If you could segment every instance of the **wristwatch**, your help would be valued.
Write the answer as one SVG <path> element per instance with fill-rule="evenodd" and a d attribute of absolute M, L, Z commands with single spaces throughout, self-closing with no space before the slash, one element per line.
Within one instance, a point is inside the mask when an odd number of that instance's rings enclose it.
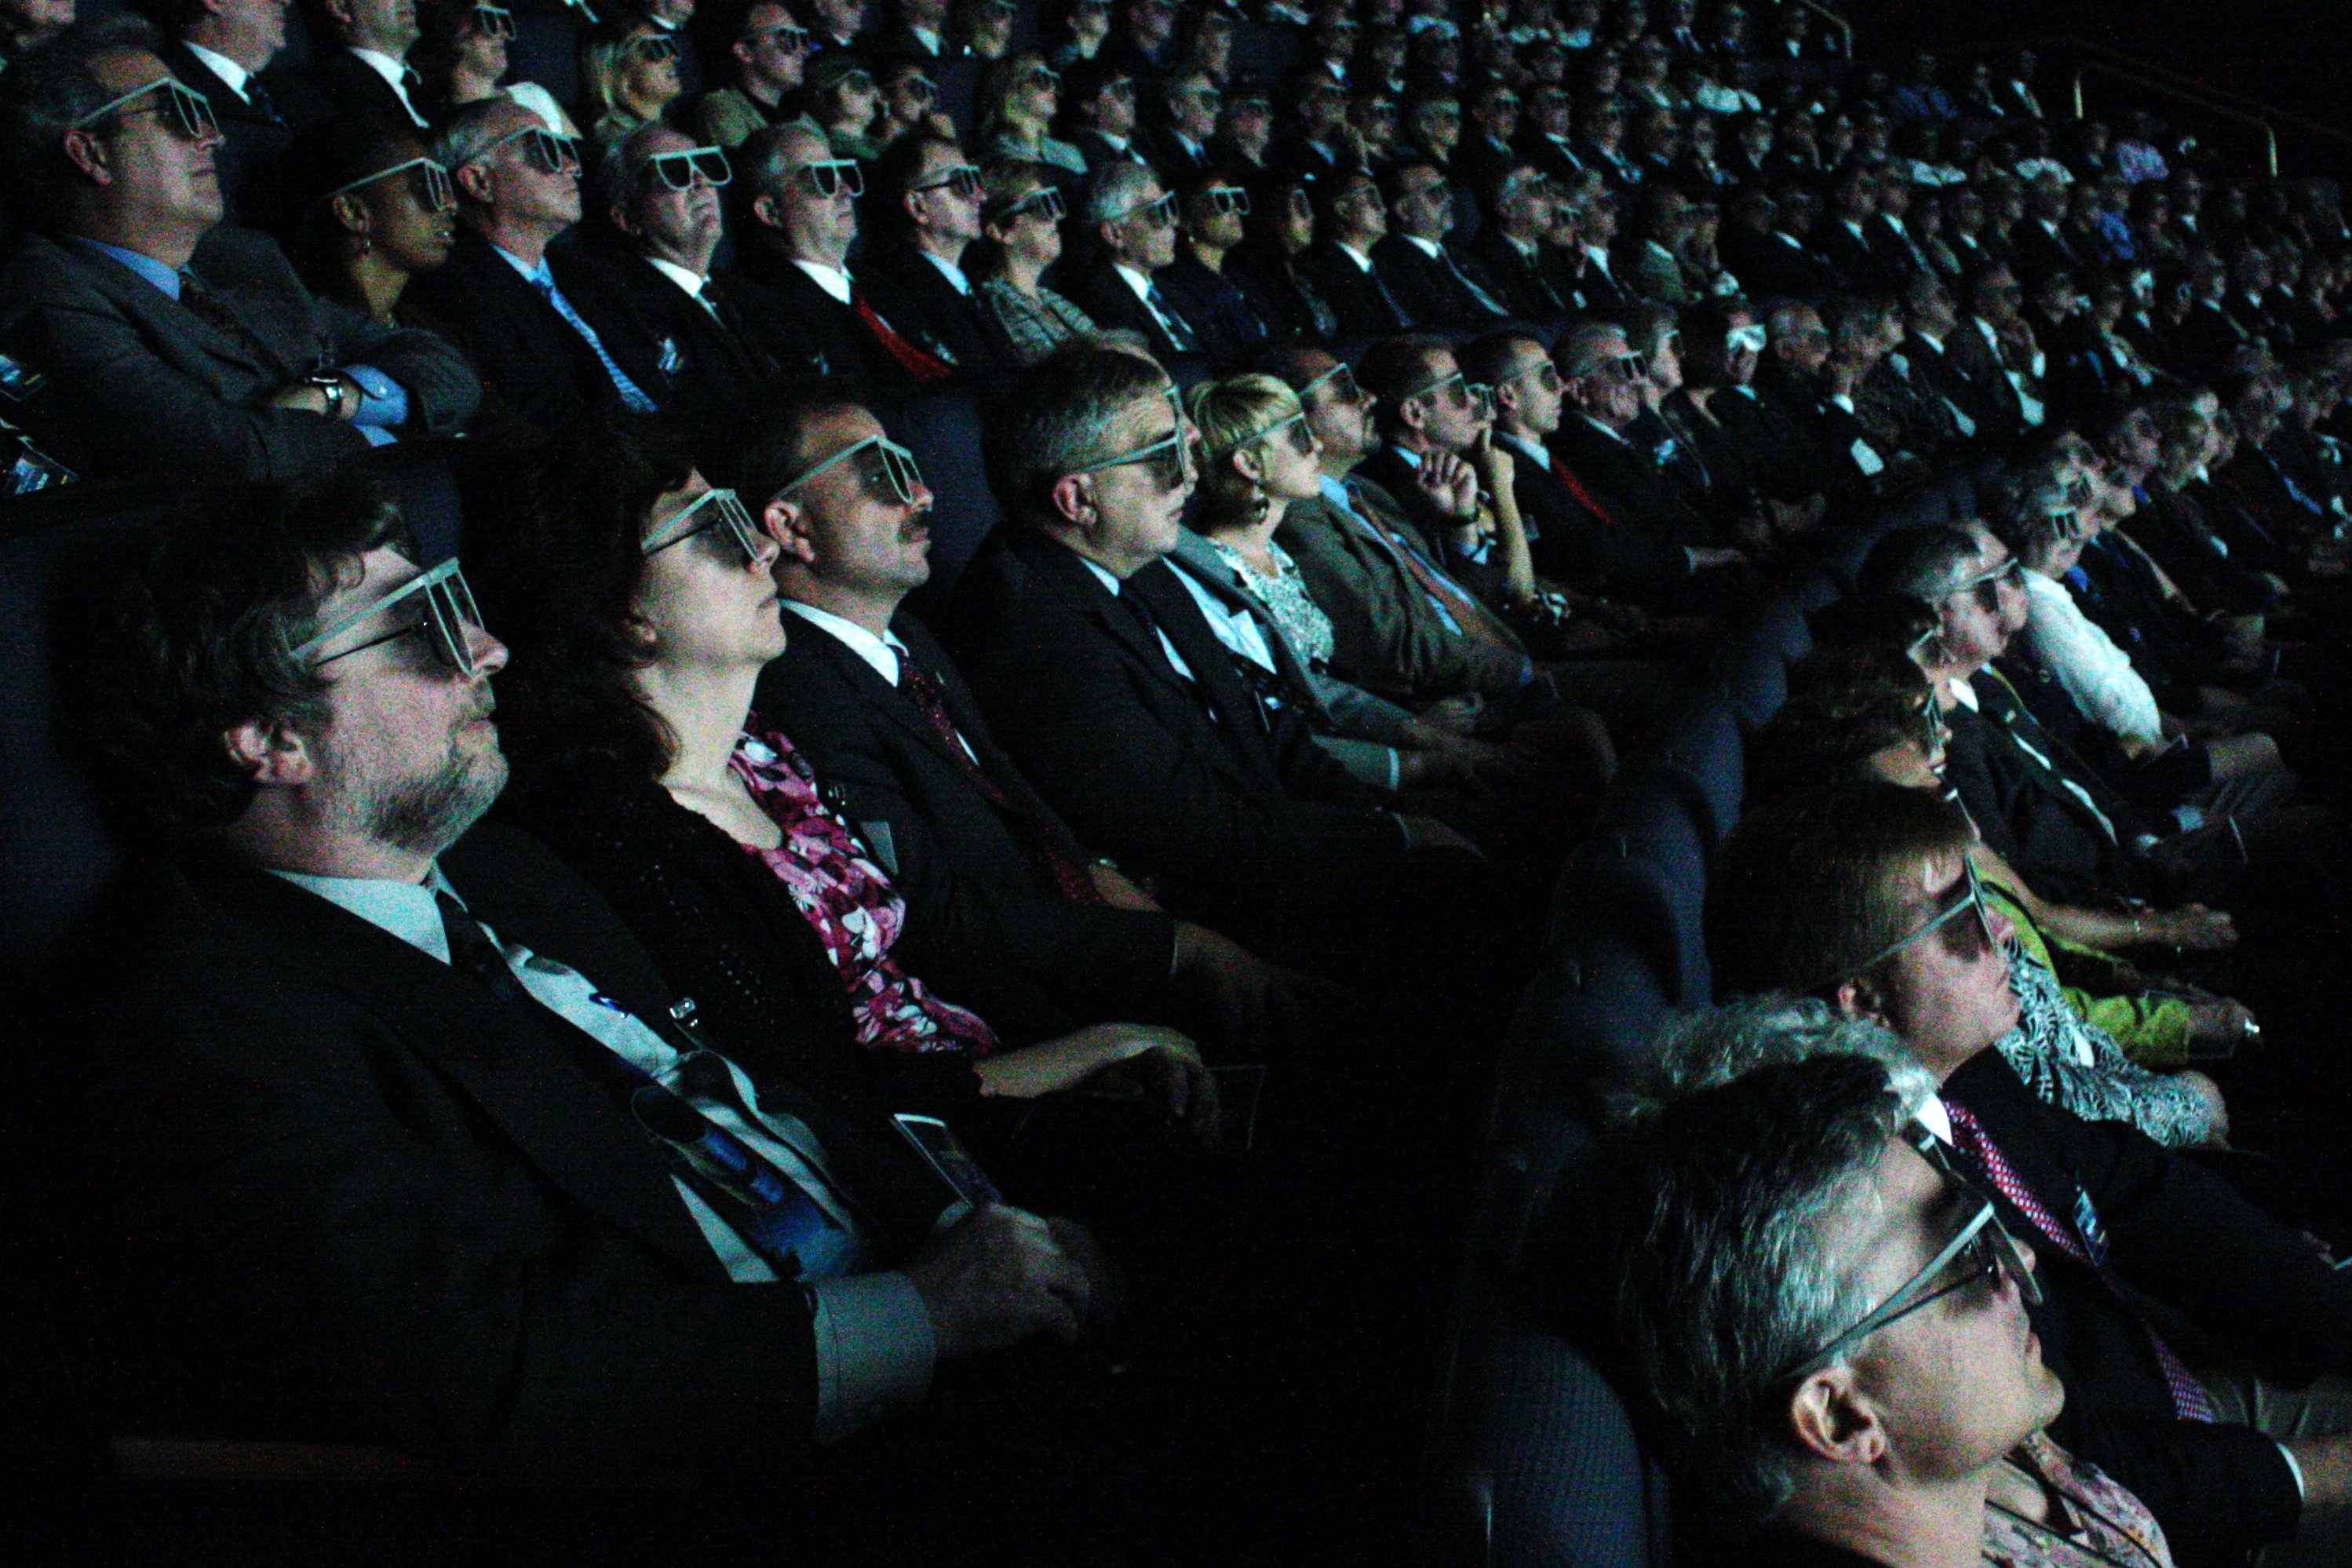
<path fill-rule="evenodd" d="M 348 396 L 341 375 L 334 374 L 320 374 L 306 377 L 308 384 L 321 390 L 327 401 L 326 416 L 340 420 L 343 414 L 343 407 Z"/>

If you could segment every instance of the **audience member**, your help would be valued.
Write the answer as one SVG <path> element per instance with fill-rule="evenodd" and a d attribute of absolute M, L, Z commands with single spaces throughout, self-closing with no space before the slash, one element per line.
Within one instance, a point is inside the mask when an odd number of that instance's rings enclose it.
<path fill-rule="evenodd" d="M 731 152 L 754 132 L 778 124 L 791 110 L 790 100 L 801 87 L 811 39 L 789 8 L 772 0 L 751 0 L 738 11 L 723 42 L 730 80 L 705 94 L 695 110 L 703 134 L 709 142 Z"/>
<path fill-rule="evenodd" d="M 387 119 L 423 130 L 429 124 L 418 95 L 423 84 L 406 60 L 419 36 L 414 0 L 308 0 L 307 15 L 316 52 L 302 65 L 281 64 L 264 87 L 277 100 L 287 118 L 297 127 L 336 117 Z"/>

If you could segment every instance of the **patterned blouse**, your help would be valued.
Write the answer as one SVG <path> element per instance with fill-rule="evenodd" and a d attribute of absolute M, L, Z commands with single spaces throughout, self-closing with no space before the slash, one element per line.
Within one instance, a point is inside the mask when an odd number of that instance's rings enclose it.
<path fill-rule="evenodd" d="M 1023 294 L 1000 276 L 981 281 L 977 290 L 982 306 L 1004 331 L 1021 365 L 1037 364 L 1074 341 L 1094 339 L 1101 331 L 1078 305 L 1047 289 L 1038 286 L 1034 299 Z"/>
<path fill-rule="evenodd" d="M 2035 1434 L 2003 1461 L 2053 1494 L 2065 1516 L 2056 1527 L 2028 1521 L 1995 1505 L 1987 1507 L 1980 1557 L 1988 1568 L 2093 1568 L 2096 1565 L 2119 1565 L 2123 1568 L 2172 1568 L 2173 1562 L 2160 1525 L 2139 1499 L 2085 1460 L 2072 1456 L 2042 1434 Z"/>
<path fill-rule="evenodd" d="M 1335 636 L 1331 620 L 1311 598 L 1295 562 L 1279 545 L 1268 541 L 1266 548 L 1278 568 L 1276 576 L 1265 577 L 1238 552 L 1221 541 L 1211 540 L 1213 549 L 1235 572 L 1244 588 L 1262 603 L 1301 662 L 1318 671 L 1327 668 L 1334 652 Z"/>
<path fill-rule="evenodd" d="M 813 770 L 782 734 L 763 730 L 743 734 L 730 762 L 759 805 L 782 831 L 782 843 L 772 850 L 745 846 L 777 876 L 817 933 L 848 992 L 859 1045 L 907 1053 L 955 1052 L 976 1058 L 991 1055 L 998 1044 L 989 1026 L 976 1015 L 944 1001 L 899 968 L 890 954 L 905 926 L 906 905 L 845 823 L 820 799 Z"/>

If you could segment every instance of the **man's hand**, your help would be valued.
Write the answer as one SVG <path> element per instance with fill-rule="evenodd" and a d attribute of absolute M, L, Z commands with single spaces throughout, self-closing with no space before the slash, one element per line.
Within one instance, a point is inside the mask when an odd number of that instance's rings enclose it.
<path fill-rule="evenodd" d="M 280 389 L 265 401 L 273 408 L 299 410 L 326 416 L 330 414 L 330 400 L 325 389 L 306 381 L 293 384 Z M 334 416 L 348 424 L 355 416 L 365 392 L 351 377 L 339 374 L 336 379 L 343 393 Z"/>
<path fill-rule="evenodd" d="M 2235 946 L 2239 939 L 2232 917 L 2227 910 L 2216 910 L 2194 902 L 2173 910 L 2153 912 L 2138 917 L 2146 940 L 2192 951 L 2221 951 Z"/>
<path fill-rule="evenodd" d="M 1009 1205 L 994 1205 L 975 1210 L 925 1245 L 906 1268 L 929 1315 L 940 1359 L 1011 1346 L 1043 1330 L 1073 1343 L 1089 1317 L 1096 1280 L 1058 1231 L 1069 1222 L 1051 1221 Z"/>
<path fill-rule="evenodd" d="M 1514 483 L 1517 459 L 1512 452 L 1494 440 L 1491 430 L 1487 430 L 1470 449 L 1470 461 L 1488 494 L 1507 494 Z"/>
<path fill-rule="evenodd" d="M 1419 710 L 1419 718 L 1427 723 L 1459 736 L 1467 737 L 1474 734 L 1479 719 L 1485 709 L 1484 699 L 1473 691 L 1436 700 L 1423 706 Z"/>
<path fill-rule="evenodd" d="M 1188 999 L 1202 1009 L 1219 1037 L 1241 1048 L 1259 1049 L 1302 1026 L 1304 1010 L 1290 975 L 1260 959 L 1222 933 L 1190 921 L 1179 921 L 1176 929 L 1175 977 Z"/>
<path fill-rule="evenodd" d="M 1160 908 L 1150 893 L 1115 868 L 1098 861 L 1088 866 L 1089 879 L 1105 902 L 1114 908 L 1156 913 Z"/>
<path fill-rule="evenodd" d="M 1465 522 L 1474 519 L 1479 496 L 1478 478 L 1475 469 L 1458 457 L 1449 453 L 1433 451 L 1423 454 L 1414 478 L 1419 489 L 1446 515 Z"/>

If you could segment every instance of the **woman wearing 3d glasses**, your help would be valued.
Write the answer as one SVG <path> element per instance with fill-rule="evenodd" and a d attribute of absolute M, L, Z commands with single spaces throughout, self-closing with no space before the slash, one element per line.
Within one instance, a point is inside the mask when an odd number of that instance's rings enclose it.
<path fill-rule="evenodd" d="M 1043 166 L 1031 163 L 993 164 L 986 175 L 988 196 L 982 214 L 987 245 L 976 270 L 983 275 L 976 289 L 982 308 L 1003 331 L 1020 365 L 1035 364 L 1071 342 L 1097 340 L 1101 331 L 1081 307 L 1039 282 L 1043 274 L 1063 253 L 1059 224 L 1066 212 L 1060 193 Z"/>
<path fill-rule="evenodd" d="M 443 266 L 455 240 L 455 198 L 446 171 L 428 158 L 415 135 L 406 129 L 380 122 L 362 126 L 331 124 L 319 128 L 296 145 L 293 161 L 307 195 L 294 252 L 304 280 L 318 296 L 347 305 L 380 324 L 434 328 L 405 297 L 411 279 Z"/>
<path fill-rule="evenodd" d="M 644 21 L 593 32 L 580 45 L 583 100 L 592 118 L 591 134 L 601 146 L 610 146 L 642 126 L 663 119 L 682 90 L 676 38 Z"/>
<path fill-rule="evenodd" d="M 760 671 L 784 648 L 784 623 L 772 570 L 780 548 L 741 500 L 705 483 L 684 447 L 632 426 L 591 431 L 519 479 L 508 531 L 474 565 L 514 656 L 499 687 L 501 730 L 519 780 L 509 810 L 599 888 L 638 934 L 666 974 L 732 1038 L 769 1041 L 777 1066 L 816 1092 L 878 1091 L 908 1111 L 967 1109 L 976 1096 L 1037 1097 L 1109 1073 L 1139 1085 L 1199 1131 L 1213 1130 L 1215 1097 L 1192 1042 L 1164 1027 L 1107 1023 L 1054 1036 L 1036 1025 L 1050 1010 L 1002 977 L 1014 966 L 978 953 L 958 989 L 990 1010 L 986 1019 L 905 970 L 894 954 L 908 923 L 907 905 L 888 879 L 889 845 L 863 839 L 787 738 L 749 710 Z M 878 435 L 815 458 L 783 491 L 845 486 L 918 536 L 930 499 L 908 454 Z"/>
<path fill-rule="evenodd" d="M 1075 144 L 1049 136 L 1048 128 L 1059 107 L 1060 76 L 1036 53 L 1010 56 L 990 67 L 982 78 L 977 106 L 977 147 L 988 162 L 1014 161 L 1039 163 L 1056 171 L 1056 179 L 1083 178 L 1087 170 L 1084 155 Z"/>

